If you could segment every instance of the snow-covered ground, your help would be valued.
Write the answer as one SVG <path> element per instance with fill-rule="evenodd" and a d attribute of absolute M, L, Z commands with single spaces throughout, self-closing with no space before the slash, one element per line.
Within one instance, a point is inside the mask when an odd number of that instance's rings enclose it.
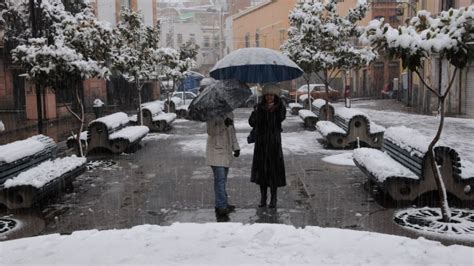
<path fill-rule="evenodd" d="M 143 225 L 126 230 L 110 230 L 102 231 L 94 230 L 73 232 L 70 236 L 57 234 L 0 242 L 0 257 L 2 265 L 21 264 L 63 264 L 100 265 L 133 264 L 180 265 L 317 265 L 340 264 L 385 265 L 472 265 L 474 248 L 462 246 L 444 246 L 440 243 L 423 239 L 412 239 L 396 236 L 349 230 L 314 227 L 296 228 L 292 226 L 272 224 L 258 224 L 246 225 L 235 223 L 177 224 L 169 226 Z"/>

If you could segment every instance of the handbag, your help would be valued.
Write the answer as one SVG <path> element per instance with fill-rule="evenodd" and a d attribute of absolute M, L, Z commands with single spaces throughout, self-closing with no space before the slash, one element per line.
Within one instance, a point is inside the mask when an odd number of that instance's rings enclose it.
<path fill-rule="evenodd" d="M 247 137 L 247 141 L 249 145 L 250 144 L 255 143 L 256 139 L 256 132 L 255 128 L 252 128 L 252 129 Z"/>

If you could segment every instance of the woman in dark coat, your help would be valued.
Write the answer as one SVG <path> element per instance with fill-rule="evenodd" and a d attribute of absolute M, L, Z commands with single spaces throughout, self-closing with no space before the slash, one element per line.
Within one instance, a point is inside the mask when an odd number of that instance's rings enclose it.
<path fill-rule="evenodd" d="M 267 200 L 267 191 L 270 187 L 271 196 L 269 208 L 276 208 L 277 198 L 277 188 L 286 186 L 286 179 L 284 161 L 282 149 L 281 136 L 282 129 L 281 125 L 286 116 L 286 108 L 281 102 L 278 96 L 279 92 L 279 88 L 273 85 L 266 85 L 263 89 L 263 100 L 254 109 L 249 119 L 249 125 L 255 129 L 255 142 L 251 176 L 251 181 L 259 185 L 261 193 L 261 199 L 259 207 L 265 207 Z"/>

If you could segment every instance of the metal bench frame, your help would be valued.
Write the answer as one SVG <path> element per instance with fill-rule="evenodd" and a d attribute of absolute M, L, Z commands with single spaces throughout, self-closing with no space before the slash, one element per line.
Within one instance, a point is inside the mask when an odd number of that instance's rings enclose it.
<path fill-rule="evenodd" d="M 348 121 L 336 114 L 334 118 L 334 123 L 341 128 L 346 132 L 345 134 L 337 133 L 331 133 L 326 136 L 327 142 L 330 147 L 337 148 L 351 148 L 357 147 L 358 143 L 362 146 L 369 147 L 378 148 L 382 148 L 383 138 L 383 132 L 374 133 L 370 133 L 370 123 L 367 117 L 363 115 L 355 115 Z"/>

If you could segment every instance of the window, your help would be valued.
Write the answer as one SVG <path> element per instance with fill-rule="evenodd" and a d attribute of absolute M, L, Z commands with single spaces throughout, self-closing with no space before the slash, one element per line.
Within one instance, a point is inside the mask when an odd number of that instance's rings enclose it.
<path fill-rule="evenodd" d="M 121 0 L 121 7 L 124 8 L 130 9 L 130 0 Z"/>
<path fill-rule="evenodd" d="M 195 43 L 195 34 L 190 34 L 189 41 L 193 43 Z"/>
<path fill-rule="evenodd" d="M 167 33 L 166 36 L 166 43 L 167 47 L 172 47 L 173 45 L 172 35 L 171 33 Z"/>
<path fill-rule="evenodd" d="M 249 33 L 248 32 L 245 36 L 245 46 L 246 48 L 250 47 L 249 37 Z"/>
<path fill-rule="evenodd" d="M 213 40 L 214 44 L 214 48 L 219 48 L 219 36 L 215 35 L 217 36 L 214 36 Z"/>
<path fill-rule="evenodd" d="M 177 34 L 177 41 L 178 45 L 181 45 L 183 42 L 183 37 L 181 33 Z"/>
<path fill-rule="evenodd" d="M 204 36 L 203 47 L 208 48 L 210 47 L 210 37 L 208 36 Z"/>
<path fill-rule="evenodd" d="M 260 47 L 260 34 L 258 29 L 257 32 L 255 34 L 255 43 L 256 47 Z"/>

